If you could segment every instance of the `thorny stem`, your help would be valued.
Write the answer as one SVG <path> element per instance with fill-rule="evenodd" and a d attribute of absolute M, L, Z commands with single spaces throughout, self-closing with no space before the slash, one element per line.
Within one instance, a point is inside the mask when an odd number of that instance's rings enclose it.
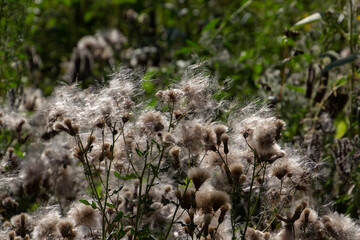
<path fill-rule="evenodd" d="M 136 214 L 135 232 L 135 235 L 137 235 L 138 228 L 139 224 L 139 220 L 141 223 L 141 220 L 143 212 L 143 207 L 140 206 L 142 201 L 142 184 L 144 175 L 146 171 L 147 162 L 147 158 L 145 155 L 144 162 L 144 167 L 140 177 L 139 178 L 139 189 L 137 206 L 138 212 L 139 210 L 141 211 Z M 144 199 L 146 199 L 146 196 L 144 196 Z"/>
<path fill-rule="evenodd" d="M 216 150 L 216 152 L 217 152 L 225 167 L 226 174 L 231 178 L 233 184 L 235 184 L 236 183 L 234 178 L 228 166 L 227 161 L 225 161 L 220 152 L 218 151 L 220 150 Z M 226 156 L 227 158 L 227 155 Z"/>
<path fill-rule="evenodd" d="M 175 221 L 174 222 L 176 215 L 176 214 L 178 210 L 182 200 L 185 195 L 187 190 L 190 183 L 190 180 L 188 180 L 186 184 L 186 186 L 183 194 L 181 199 L 178 200 L 178 204 L 177 204 L 173 215 L 172 218 L 170 225 L 168 229 L 164 240 L 166 240 L 169 236 L 171 229 Z"/>
<path fill-rule="evenodd" d="M 168 128 L 168 131 L 169 133 L 172 125 L 173 116 L 174 106 L 175 102 L 172 102 L 171 110 L 170 115 L 170 120 Z"/>
<path fill-rule="evenodd" d="M 354 120 L 355 110 L 355 103 L 354 88 L 355 74 L 356 70 L 355 69 L 355 65 L 354 60 L 351 64 L 352 74 L 351 72 L 350 91 L 349 95 L 350 97 L 350 125 L 352 124 L 355 119 Z M 351 54 L 354 54 L 354 50 L 353 31 L 353 5 L 352 0 L 349 0 L 349 25 L 348 23 L 350 37 L 349 41 L 350 49 Z"/>
<path fill-rule="evenodd" d="M 261 231 L 264 232 L 272 225 L 272 224 L 276 219 L 277 218 L 275 215 L 268 225 L 264 230 Z M 285 206 L 283 203 L 278 211 L 279 212 L 283 211 L 282 210 Z M 296 188 L 293 194 L 294 196 L 296 192 L 296 191 Z M 275 208 L 273 212 L 274 214 L 275 212 Z M 291 188 L 290 192 L 292 190 Z"/>
<path fill-rule="evenodd" d="M 246 232 L 250 221 L 250 217 L 251 199 L 252 190 L 255 177 L 256 169 L 256 164 L 257 156 L 255 151 L 254 153 L 254 163 L 252 177 L 250 185 L 250 188 L 248 198 L 247 214 L 247 218 L 243 234 L 242 239 L 246 240 L 245 239 Z"/>
<path fill-rule="evenodd" d="M 137 208 L 137 209 L 141 211 L 136 215 L 135 234 L 136 236 L 138 229 L 139 225 L 141 222 L 142 217 L 143 213 L 143 207 L 140 207 L 142 200 L 142 199 L 146 200 L 150 191 L 152 186 L 153 186 L 154 182 L 158 175 L 160 166 L 164 155 L 165 150 L 165 146 L 162 147 L 161 152 L 159 159 L 158 165 L 156 166 L 156 170 L 154 171 L 154 175 L 150 181 L 150 183 L 147 183 L 145 190 L 144 196 L 142 196 L 142 182 L 144 175 L 146 171 L 147 161 L 147 157 L 145 157 L 145 164 L 142 172 L 140 176 L 138 176 L 139 182 L 140 180 L 139 186 L 139 190 Z"/>
<path fill-rule="evenodd" d="M 263 173 L 261 182 L 260 187 L 259 193 L 257 198 L 253 209 L 252 210 L 250 215 L 252 215 L 254 212 L 257 204 L 260 199 L 261 195 L 263 191 L 264 182 L 265 182 L 266 166 L 267 166 L 265 162 L 264 165 L 259 169 L 264 169 L 264 172 Z M 263 213 L 260 218 L 259 223 L 261 222 L 263 215 Z M 260 202 L 260 207 L 259 211 L 261 212 L 261 204 Z"/>
<path fill-rule="evenodd" d="M 115 122 L 113 129 L 109 128 L 112 132 L 112 141 L 111 158 L 108 166 L 107 161 L 105 158 L 105 163 L 106 179 L 105 196 L 105 200 L 104 205 L 106 210 L 107 203 L 109 196 L 109 178 L 111 170 L 111 167 L 114 156 L 114 149 L 115 143 L 116 141 L 114 132 L 116 125 L 116 123 Z M 103 215 L 103 225 L 104 225 L 103 229 L 105 229 L 105 223 L 104 219 L 105 213 Z M 104 130 L 102 131 L 103 137 L 103 145 L 104 143 Z M 103 232 L 103 238 L 107 237 L 106 236 L 106 233 Z M 109 225 L 109 227 L 113 227 L 111 226 Z"/>
<path fill-rule="evenodd" d="M 90 163 L 88 159 L 87 152 L 88 150 L 84 148 L 80 137 L 78 134 L 74 136 L 76 142 L 81 151 L 84 158 L 85 158 L 86 164 L 83 164 L 86 179 L 89 184 L 90 187 L 97 202 L 101 212 L 102 212 L 103 216 L 105 216 L 105 220 L 108 225 L 110 225 L 109 222 L 108 218 L 106 216 L 105 212 L 105 208 L 102 204 L 101 199 L 97 192 L 96 186 L 94 182 L 94 179 L 92 178 L 93 174 L 92 169 L 91 171 Z M 104 225 L 103 223 L 103 232 L 105 232 Z M 92 135 L 92 131 L 91 133 L 90 137 Z"/>
<path fill-rule="evenodd" d="M 124 124 L 120 124 L 120 125 L 122 132 L 123 139 L 126 152 L 127 158 L 129 162 L 129 164 L 132 168 L 136 176 L 139 177 L 139 175 L 136 170 L 134 166 L 131 158 L 130 155 L 129 151 L 127 147 L 125 136 L 124 128 Z M 128 170 L 129 172 L 129 169 Z"/>

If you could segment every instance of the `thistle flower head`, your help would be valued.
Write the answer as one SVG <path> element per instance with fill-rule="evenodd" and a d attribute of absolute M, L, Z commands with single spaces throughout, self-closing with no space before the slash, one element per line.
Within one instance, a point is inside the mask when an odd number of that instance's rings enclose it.
<path fill-rule="evenodd" d="M 98 213 L 91 207 L 83 204 L 79 204 L 70 209 L 69 214 L 74 220 L 76 225 L 77 226 L 81 225 L 89 227 L 95 227 L 98 223 Z"/>
<path fill-rule="evenodd" d="M 230 198 L 227 193 L 226 193 L 222 191 L 215 190 L 210 192 L 210 196 L 212 207 L 215 212 L 222 206 L 230 202 Z"/>
<path fill-rule="evenodd" d="M 77 234 L 75 230 L 74 229 L 74 225 L 71 221 L 67 220 L 61 220 L 57 225 L 58 230 L 63 238 L 66 239 L 70 240 L 75 239 L 75 238 Z"/>
<path fill-rule="evenodd" d="M 210 176 L 210 174 L 208 170 L 203 169 L 196 167 L 189 169 L 188 175 L 189 177 L 193 182 L 197 191 L 198 191 L 201 186 Z"/>
<path fill-rule="evenodd" d="M 223 125 L 215 125 L 213 128 L 214 133 L 215 131 L 216 137 L 216 141 L 218 146 L 220 145 L 222 140 L 221 141 L 221 137 L 225 132 L 226 134 L 227 128 L 227 127 Z"/>
<path fill-rule="evenodd" d="M 141 131 L 148 135 L 151 135 L 160 132 L 164 129 L 165 124 L 163 118 L 163 117 L 160 112 L 154 111 L 149 111 L 140 116 L 140 119 L 139 117 Z"/>

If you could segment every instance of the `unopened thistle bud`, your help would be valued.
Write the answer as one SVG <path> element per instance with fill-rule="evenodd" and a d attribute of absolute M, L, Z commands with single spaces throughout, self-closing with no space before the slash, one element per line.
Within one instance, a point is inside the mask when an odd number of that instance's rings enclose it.
<path fill-rule="evenodd" d="M 56 122 L 53 127 L 55 131 L 59 132 L 63 131 L 67 132 L 68 130 L 62 123 L 58 122 Z"/>
<path fill-rule="evenodd" d="M 124 124 L 128 122 L 130 118 L 130 114 L 128 113 L 124 113 L 126 114 L 123 114 L 122 119 L 121 117 L 123 124 L 124 122 Z"/>
<path fill-rule="evenodd" d="M 215 227 L 210 225 L 209 224 L 208 231 L 208 232 L 211 237 L 211 239 L 214 239 L 215 235 Z"/>
<path fill-rule="evenodd" d="M 220 146 L 221 142 L 221 137 L 225 132 L 226 134 L 226 127 L 223 125 L 215 125 L 217 126 L 213 126 L 215 127 L 213 128 L 216 135 L 217 145 Z"/>
<path fill-rule="evenodd" d="M 96 122 L 95 120 L 95 125 L 96 127 L 101 129 L 104 128 L 105 124 L 104 118 L 102 117 L 98 117 L 100 118 L 97 118 Z"/>
<path fill-rule="evenodd" d="M 204 146 L 206 151 L 210 150 L 212 151 L 216 151 L 216 145 L 215 147 L 216 142 L 213 131 L 209 128 L 203 128 L 203 138 Z"/>
<path fill-rule="evenodd" d="M 15 130 L 17 133 L 20 133 L 22 130 L 23 125 L 25 124 L 25 120 L 23 119 L 21 119 L 17 124 Z"/>
<path fill-rule="evenodd" d="M 238 163 L 234 163 L 229 166 L 230 171 L 234 179 L 237 183 L 239 183 L 241 175 L 243 174 L 243 168 L 242 164 Z"/>
<path fill-rule="evenodd" d="M 26 217 L 25 213 L 21 213 L 20 216 L 20 235 L 23 237 L 25 237 L 26 233 L 26 228 L 25 223 L 26 225 Z"/>
<path fill-rule="evenodd" d="M 246 180 L 246 175 L 244 174 L 242 174 L 239 179 L 239 183 L 240 185 L 243 184 Z"/>
<path fill-rule="evenodd" d="M 14 231 L 10 231 L 8 234 L 9 238 L 9 240 L 15 240 L 15 235 L 16 235 Z"/>
<path fill-rule="evenodd" d="M 208 227 L 212 219 L 213 215 L 209 213 L 210 214 L 207 214 L 205 215 L 203 220 L 204 224 L 203 231 L 204 236 L 207 236 L 208 234 Z"/>
<path fill-rule="evenodd" d="M 69 118 L 67 118 L 63 120 L 64 125 L 67 127 L 67 131 L 66 131 L 69 135 L 74 136 L 78 133 L 79 129 L 79 127 L 78 126 L 74 126 L 72 123 L 72 120 Z"/>
<path fill-rule="evenodd" d="M 9 154 L 9 158 L 11 159 L 15 150 L 13 149 L 15 148 L 10 147 L 7 149 Z"/>
<path fill-rule="evenodd" d="M 227 204 L 222 205 L 220 209 L 221 212 L 218 219 L 218 224 L 221 224 L 224 220 L 225 216 L 227 212 L 228 211 L 229 211 L 231 207 L 230 203 L 225 203 Z"/>
<path fill-rule="evenodd" d="M 229 152 L 228 144 L 229 138 L 228 134 L 224 133 L 226 134 L 222 134 L 221 139 L 222 143 L 223 141 L 224 149 L 224 153 L 226 154 L 230 153 Z"/>
<path fill-rule="evenodd" d="M 263 239 L 266 240 L 270 240 L 270 238 L 271 236 L 269 232 L 265 232 L 263 236 Z"/>
<path fill-rule="evenodd" d="M 95 140 L 95 136 L 91 135 L 89 136 L 88 136 L 87 140 L 87 144 L 85 149 L 87 150 L 85 151 L 89 151 L 91 146 L 94 142 Z"/>

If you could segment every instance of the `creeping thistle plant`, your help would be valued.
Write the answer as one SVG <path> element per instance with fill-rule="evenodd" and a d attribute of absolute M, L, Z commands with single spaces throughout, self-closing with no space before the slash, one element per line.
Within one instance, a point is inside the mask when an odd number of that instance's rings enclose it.
<path fill-rule="evenodd" d="M 241 108 L 224 101 L 217 102 L 212 96 L 217 93 L 219 87 L 215 80 L 203 74 L 201 66 L 191 66 L 182 80 L 169 89 L 157 92 L 158 106 L 150 108 L 145 107 L 140 86 L 142 79 L 141 75 L 127 69 L 120 69 L 113 77 L 109 84 L 101 89 L 80 90 L 74 86 L 65 86 L 58 89 L 46 112 L 46 131 L 41 137 L 49 142 L 38 157 L 33 157 L 18 168 L 20 177 L 18 190 L 1 196 L 1 209 L 5 220 L 4 231 L 11 238 L 18 236 L 39 239 L 277 239 L 359 239 L 358 226 L 350 218 L 337 214 L 327 214 L 319 209 L 322 204 L 312 199 L 315 180 L 319 171 L 319 164 L 288 146 L 282 148 L 279 143 L 285 123 L 279 119 L 275 118 L 268 107 L 253 103 Z M 33 214 L 23 215 L 19 214 L 16 194 L 28 194 L 31 202 L 40 198 L 49 205 L 43 206 Z M 230 113 L 227 123 L 220 122 L 217 118 L 219 112 Z"/>
<path fill-rule="evenodd" d="M 217 102 L 212 97 L 218 87 L 216 81 L 203 74 L 193 74 L 189 68 L 182 80 L 171 88 L 155 93 L 159 103 L 154 109 L 142 107 L 139 88 L 141 76 L 124 68 L 114 75 L 108 86 L 98 91 L 79 92 L 75 87 L 62 88 L 58 93 L 48 119 L 48 132 L 65 132 L 73 138 L 73 154 L 83 168 L 91 199 L 79 199 L 87 207 L 92 219 L 99 215 L 100 228 L 96 223 L 85 224 L 80 220 L 75 224 L 86 226 L 92 239 L 113 239 L 210 239 L 308 239 L 316 235 L 320 239 L 326 236 L 334 236 L 333 229 L 326 225 L 332 221 L 320 218 L 315 210 L 317 202 L 309 203 L 312 191 L 313 178 L 316 174 L 318 165 L 289 147 L 283 149 L 279 144 L 282 129 L 286 126 L 283 121 L 275 118 L 269 108 L 253 103 L 239 110 L 226 109 L 224 102 Z M 217 122 L 215 112 L 233 111 L 229 118 L 228 125 Z M 199 66 L 192 66 L 193 70 L 198 70 Z M 279 232 L 279 223 L 284 223 Z"/>

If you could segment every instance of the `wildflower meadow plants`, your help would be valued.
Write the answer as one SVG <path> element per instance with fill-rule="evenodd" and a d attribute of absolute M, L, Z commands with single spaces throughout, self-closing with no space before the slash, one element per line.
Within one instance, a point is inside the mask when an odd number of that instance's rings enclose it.
<path fill-rule="evenodd" d="M 59 87 L 48 104 L 31 118 L 43 118 L 42 133 L 36 135 L 39 139 L 29 144 L 29 149 L 34 144 L 41 145 L 41 154 L 26 156 L 22 163 L 9 170 L 3 168 L 4 179 L 12 177 L 19 180 L 16 189 L 1 195 L 1 213 L 4 223 L 2 227 L 3 238 L 20 239 L 254 239 L 360 239 L 359 226 L 348 217 L 335 213 L 312 197 L 316 187 L 316 178 L 321 173 L 321 163 L 316 162 L 291 146 L 280 146 L 281 132 L 286 126 L 285 122 L 274 117 L 270 107 L 254 102 L 242 107 L 237 103 L 218 98 L 217 93 L 222 90 L 215 79 L 204 72 L 201 65 L 193 65 L 186 70 L 182 79 L 168 89 L 156 92 L 157 106 L 146 103 L 141 87 L 143 75 L 123 67 L 115 72 L 106 86 L 82 90 L 73 85 Z M 28 201 L 39 203 L 33 211 L 28 213 L 18 211 L 19 202 L 24 199 L 23 195 L 28 196 Z"/>

